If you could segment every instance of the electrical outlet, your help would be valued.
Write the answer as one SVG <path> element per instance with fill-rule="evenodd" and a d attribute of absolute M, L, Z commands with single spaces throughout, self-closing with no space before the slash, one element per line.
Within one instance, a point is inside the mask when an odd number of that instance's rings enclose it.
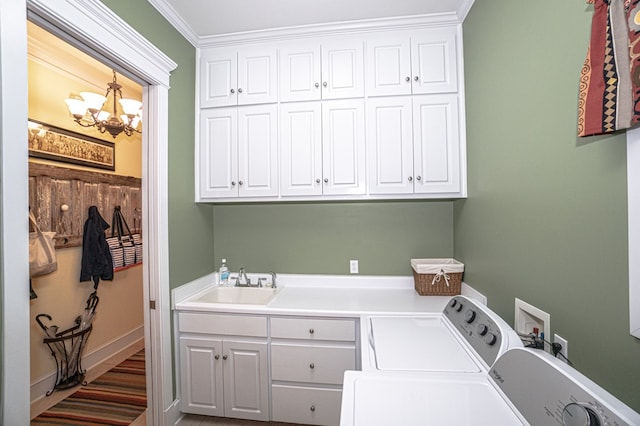
<path fill-rule="evenodd" d="M 517 298 L 515 300 L 515 313 L 514 328 L 517 333 L 524 334 L 529 334 L 533 332 L 534 328 L 538 329 L 540 333 L 544 333 L 544 338 L 549 341 L 550 335 L 550 315 L 547 313 Z M 546 351 L 551 352 L 551 347 L 546 341 L 543 346 Z"/>
<path fill-rule="evenodd" d="M 556 343 L 560 344 L 562 347 L 557 357 L 559 359 L 566 363 L 568 363 L 568 341 L 564 338 L 556 334 L 554 334 L 554 338 L 553 342 Z"/>
<path fill-rule="evenodd" d="M 359 273 L 359 269 L 358 260 L 350 260 L 350 273 L 353 274 L 357 274 Z"/>

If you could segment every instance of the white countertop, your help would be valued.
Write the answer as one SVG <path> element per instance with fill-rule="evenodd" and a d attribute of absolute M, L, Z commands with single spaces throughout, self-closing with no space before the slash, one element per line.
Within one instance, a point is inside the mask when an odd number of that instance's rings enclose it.
<path fill-rule="evenodd" d="M 199 296 L 215 286 L 213 273 L 173 290 L 172 295 L 173 309 L 183 311 L 205 311 L 268 314 L 299 314 L 315 316 L 329 315 L 334 316 L 357 317 L 363 314 L 383 313 L 387 314 L 440 313 L 451 296 L 419 296 L 414 289 L 413 277 L 393 276 L 339 276 L 317 275 L 279 275 L 277 281 L 280 291 L 265 305 L 196 302 Z M 252 280 L 269 274 L 248 274 Z"/>

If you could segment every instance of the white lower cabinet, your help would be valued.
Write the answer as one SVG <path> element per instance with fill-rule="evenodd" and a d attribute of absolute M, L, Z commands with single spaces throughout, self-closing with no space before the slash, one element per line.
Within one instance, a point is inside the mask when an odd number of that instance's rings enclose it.
<path fill-rule="evenodd" d="M 180 333 L 179 344 L 180 351 L 181 411 L 187 413 L 267 421 L 269 417 L 268 344 L 266 340 L 266 318 L 199 314 L 181 314 L 180 318 L 185 320 L 179 324 Z M 264 339 L 191 334 L 201 332 L 209 324 L 214 324 L 222 320 L 232 326 L 228 329 L 233 333 L 241 334 L 241 330 L 245 328 L 249 336 L 255 335 L 255 326 L 264 323 Z"/>
<path fill-rule="evenodd" d="M 196 312 L 178 312 L 181 398 L 181 411 L 185 413 L 263 421 L 273 421 L 315 425 L 339 425 L 343 379 L 345 371 L 359 369 L 357 320 L 345 318 L 242 315 Z"/>
<path fill-rule="evenodd" d="M 271 317 L 271 330 L 272 420 L 301 424 L 324 425 L 339 425 L 344 371 L 357 369 L 356 320 L 279 317 Z"/>

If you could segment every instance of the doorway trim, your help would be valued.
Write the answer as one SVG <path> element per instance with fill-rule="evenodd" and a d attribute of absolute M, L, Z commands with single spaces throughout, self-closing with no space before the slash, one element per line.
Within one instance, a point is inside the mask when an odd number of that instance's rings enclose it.
<path fill-rule="evenodd" d="M 145 263 L 143 264 L 145 347 L 147 348 L 147 388 L 150 396 L 148 399 L 147 424 L 165 425 L 165 418 L 173 404 L 169 272 L 168 268 L 168 91 L 170 74 L 178 65 L 145 39 L 99 0 L 22 0 L 13 2 L 13 8 L 0 8 L 0 19 L 4 25 L 0 36 L 3 63 L 23 64 L 25 68 L 27 62 L 26 48 L 10 50 L 7 47 L 10 42 L 19 45 L 20 38 L 26 47 L 26 11 L 47 26 L 47 29 L 83 50 L 118 65 L 143 84 L 143 104 L 146 108 L 142 134 L 143 227 L 148 230 L 143 236 Z M 0 119 L 3 128 L 0 155 L 3 164 L 12 164 L 16 175 L 12 176 L 13 190 L 5 190 L 8 185 L 3 183 L 0 205 L 11 205 L 11 212 L 2 209 L 2 266 L 9 264 L 5 241 L 24 241 L 24 251 L 18 250 L 19 261 L 12 264 L 25 265 L 14 273 L 23 282 L 28 283 L 27 255 L 28 228 L 26 220 L 14 222 L 15 231 L 7 232 L 9 220 L 28 210 L 27 196 L 12 198 L 17 190 L 26 193 L 28 166 L 26 148 L 15 142 L 15 135 L 26 134 L 27 94 L 25 73 L 21 76 L 12 72 L 2 74 L 0 90 L 5 100 L 10 88 L 17 87 L 12 107 L 17 103 L 19 107 L 13 118 L 0 108 Z M 29 420 L 29 346 L 28 345 L 29 321 L 22 321 L 24 314 L 7 324 L 10 306 L 25 307 L 28 319 L 28 292 L 25 285 L 8 288 L 6 275 L 2 277 L 2 391 L 11 386 L 11 397 L 8 392 L 1 392 L 0 420 L 9 422 L 5 424 L 25 424 L 22 420 Z M 23 336 L 28 344 L 12 346 L 9 352 L 7 345 L 11 336 Z M 12 19 L 22 18 L 13 27 L 15 32 L 5 31 L 4 22 Z M 21 367 L 13 374 L 10 362 L 20 358 L 26 366 Z M 157 309 L 148 308 L 153 300 Z M 15 177 L 26 176 L 17 183 Z M 24 226 L 15 227 L 15 224 L 24 222 Z M 7 135 L 14 136 L 14 140 L 8 140 Z M 24 116 L 25 120 L 12 119 Z"/>

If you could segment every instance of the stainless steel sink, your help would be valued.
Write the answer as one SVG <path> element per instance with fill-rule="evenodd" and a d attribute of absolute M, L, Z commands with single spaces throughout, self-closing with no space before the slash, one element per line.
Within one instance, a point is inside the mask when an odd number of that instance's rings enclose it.
<path fill-rule="evenodd" d="M 280 287 L 274 289 L 270 287 L 215 287 L 194 298 L 192 301 L 196 303 L 218 303 L 241 304 L 265 305 L 279 292 Z"/>

